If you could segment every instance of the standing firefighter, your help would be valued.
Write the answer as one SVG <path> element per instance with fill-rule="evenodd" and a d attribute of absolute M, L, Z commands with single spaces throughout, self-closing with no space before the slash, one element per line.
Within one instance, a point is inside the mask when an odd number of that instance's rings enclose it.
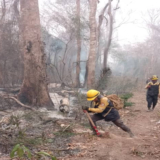
<path fill-rule="evenodd" d="M 147 89 L 147 97 L 146 97 L 148 104 L 148 111 L 150 111 L 154 110 L 155 107 L 157 103 L 158 99 L 158 96 L 160 99 L 160 83 L 158 81 L 158 77 L 157 75 L 153 75 L 151 79 L 152 81 L 147 84 L 145 88 Z"/>
<path fill-rule="evenodd" d="M 113 102 L 106 97 L 102 96 L 99 91 L 95 90 L 92 89 L 87 92 L 87 100 L 90 101 L 94 102 L 95 105 L 94 108 L 90 108 L 87 106 L 83 106 L 82 109 L 90 112 L 97 113 L 93 115 L 92 115 L 91 119 L 92 119 L 95 125 L 96 125 L 96 122 L 103 119 L 106 121 L 112 121 L 115 125 L 119 127 L 126 132 L 128 132 L 131 138 L 132 137 L 134 136 L 130 129 L 126 126 L 125 126 L 120 118 L 120 116 L 117 110 L 117 109 L 114 108 Z M 91 126 L 92 128 L 92 125 Z M 94 132 L 94 129 L 93 130 Z"/>

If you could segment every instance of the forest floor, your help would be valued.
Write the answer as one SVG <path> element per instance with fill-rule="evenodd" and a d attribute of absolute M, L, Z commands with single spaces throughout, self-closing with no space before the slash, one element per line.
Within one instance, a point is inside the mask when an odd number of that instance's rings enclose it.
<path fill-rule="evenodd" d="M 128 107 L 119 111 L 122 119 L 124 123 L 130 128 L 136 137 L 130 138 L 128 134 L 117 127 L 111 123 L 105 122 L 104 121 L 99 123 L 100 127 L 99 126 L 100 132 L 107 133 L 102 137 L 97 137 L 92 135 L 88 123 L 87 119 L 83 119 L 83 123 L 79 123 L 77 120 L 71 119 L 66 119 L 47 121 L 40 126 L 35 129 L 37 130 L 27 131 L 36 134 L 43 130 L 44 135 L 41 137 L 41 141 L 35 146 L 27 143 L 23 143 L 32 151 L 44 151 L 53 155 L 57 157 L 58 160 L 142 160 L 160 160 L 160 104 L 158 103 L 154 111 L 147 112 L 147 107 L 145 91 L 141 93 L 134 93 L 134 96 L 129 100 L 135 103 L 135 106 Z M 0 160 L 9 160 L 8 156 L 7 151 L 5 154 L 1 152 L 1 156 Z M 8 149 L 8 153 L 11 149 Z"/>
<path fill-rule="evenodd" d="M 110 136 L 107 138 L 102 138 L 96 137 L 92 140 L 86 139 L 82 146 L 86 147 L 82 153 L 81 157 L 76 156 L 68 158 L 68 160 L 82 160 L 80 159 L 87 160 L 142 160 L 140 159 L 149 160 L 160 160 L 160 142 L 159 144 L 160 136 L 160 104 L 158 103 L 154 111 L 150 112 L 147 112 L 147 104 L 145 99 L 146 97 L 145 92 L 141 93 L 134 93 L 134 96 L 129 100 L 135 103 L 135 105 L 126 109 L 120 111 L 121 117 L 124 123 L 125 124 L 130 127 L 130 128 L 136 136 L 134 138 L 130 138 L 127 134 L 115 126 L 113 125 L 108 131 Z M 81 143 L 77 137 L 76 143 Z"/>

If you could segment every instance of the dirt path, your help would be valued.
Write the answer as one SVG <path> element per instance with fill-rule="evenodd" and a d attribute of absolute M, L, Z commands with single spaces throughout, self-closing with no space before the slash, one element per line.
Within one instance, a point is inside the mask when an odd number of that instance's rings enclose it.
<path fill-rule="evenodd" d="M 133 97 L 130 101 L 135 103 L 135 105 L 127 109 L 120 111 L 121 117 L 126 125 L 129 126 L 135 135 L 135 138 L 130 138 L 127 133 L 124 132 L 120 129 L 113 125 L 108 131 L 110 136 L 108 138 L 90 137 L 78 137 L 78 135 L 74 141 L 74 145 L 78 145 L 81 146 L 82 152 L 76 156 L 71 156 L 63 160 L 122 160 L 142 160 L 140 159 L 149 160 L 160 160 L 160 146 L 159 142 L 160 136 L 160 123 L 156 123 L 160 120 L 160 104 L 158 104 L 153 112 L 147 112 L 147 104 L 145 98 L 145 92 L 141 93 L 134 93 Z"/>

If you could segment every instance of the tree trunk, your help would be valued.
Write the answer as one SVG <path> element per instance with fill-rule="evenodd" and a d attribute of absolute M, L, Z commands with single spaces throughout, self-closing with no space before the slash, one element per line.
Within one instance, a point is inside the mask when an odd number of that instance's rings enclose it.
<path fill-rule="evenodd" d="M 4 55 L 3 51 L 4 53 L 4 45 L 3 47 L 4 43 L 3 45 L 4 39 L 3 41 L 4 34 L 4 30 L 5 26 L 3 25 L 5 25 L 6 11 L 6 1 L 4 0 L 1 2 L 1 6 L 0 21 L 0 55 L 2 63 L 0 65 L 0 81 L 1 87 L 4 86 L 5 83 L 4 78 L 4 73 L 3 66 L 5 62 L 4 63 L 4 59 L 3 57 L 4 57 L 3 53 Z M 2 59 L 2 57 L 3 58 L 3 62 Z"/>
<path fill-rule="evenodd" d="M 81 43 L 80 28 L 80 0 L 76 0 L 76 5 L 77 3 L 76 7 L 77 5 L 77 56 L 76 71 L 76 86 L 79 87 L 80 85 L 79 74 L 80 76 L 80 61 L 81 47 Z"/>
<path fill-rule="evenodd" d="M 96 23 L 96 17 L 95 19 L 96 14 L 97 4 L 97 0 L 89 0 L 90 6 L 90 15 L 89 19 L 90 23 L 90 48 L 87 66 L 88 70 L 87 87 L 90 88 L 95 85 L 95 61 L 96 57 L 97 41 L 97 37 L 96 32 L 97 28 Z"/>
<path fill-rule="evenodd" d="M 112 38 L 113 24 L 113 19 L 111 7 L 111 0 L 109 0 L 109 8 L 108 12 L 109 16 L 109 24 L 110 22 L 109 29 L 109 33 L 108 42 L 104 51 L 104 55 L 103 66 L 103 76 L 107 71 L 107 64 L 108 54 L 111 43 Z"/>
<path fill-rule="evenodd" d="M 98 32 L 98 43 L 99 43 L 101 35 L 101 26 L 103 22 L 104 16 L 104 14 L 109 4 L 108 2 L 102 10 L 100 15 L 99 16 Z"/>
<path fill-rule="evenodd" d="M 45 59 L 44 48 L 41 39 L 41 35 L 40 20 L 39 15 L 38 0 L 21 0 L 20 2 L 21 10 L 20 8 L 21 16 L 21 21 L 20 26 L 22 37 L 23 43 L 23 47 L 24 69 L 24 78 L 22 86 L 18 95 L 18 99 L 23 103 L 35 106 L 46 107 L 49 109 L 53 108 L 53 104 L 49 95 L 49 93 L 47 87 L 47 81 Z"/>

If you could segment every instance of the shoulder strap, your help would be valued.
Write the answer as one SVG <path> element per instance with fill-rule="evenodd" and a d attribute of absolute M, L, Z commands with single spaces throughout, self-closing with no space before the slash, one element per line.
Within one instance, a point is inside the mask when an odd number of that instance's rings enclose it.
<path fill-rule="evenodd" d="M 109 114 L 112 109 L 113 108 L 115 107 L 111 107 L 109 110 L 104 116 L 105 117 Z"/>

